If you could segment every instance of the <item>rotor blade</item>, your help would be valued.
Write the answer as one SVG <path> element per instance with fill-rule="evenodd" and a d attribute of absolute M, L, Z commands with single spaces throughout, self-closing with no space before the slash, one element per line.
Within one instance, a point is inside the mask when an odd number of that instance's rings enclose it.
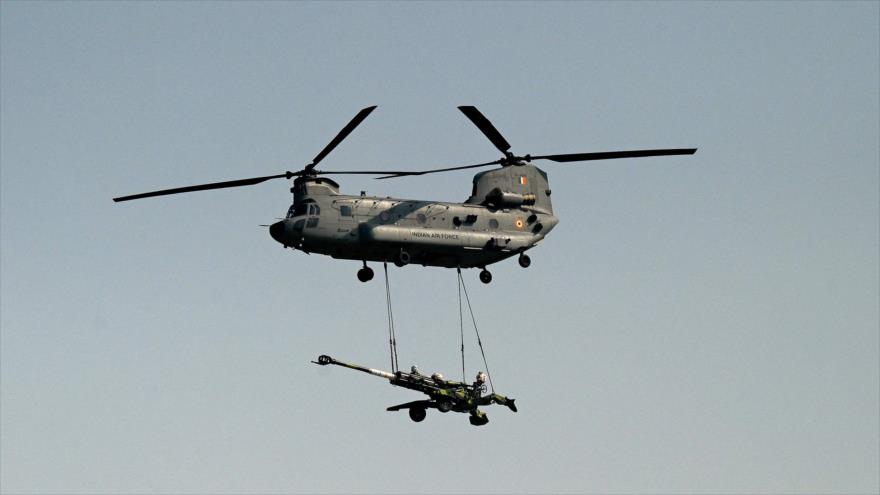
<path fill-rule="evenodd" d="M 481 131 L 495 146 L 499 150 L 506 155 L 511 146 L 487 118 L 474 106 L 459 106 L 458 109 L 481 130 Z"/>
<path fill-rule="evenodd" d="M 119 202 L 158 196 L 206 190 L 246 186 L 258 184 L 271 179 L 282 178 L 289 178 L 300 174 L 296 173 L 287 172 L 282 174 L 237 180 L 197 185 L 176 188 L 149 192 L 126 196 L 113 198 L 113 202 Z"/>
<path fill-rule="evenodd" d="M 697 151 L 696 147 L 691 149 L 665 149 L 643 150 L 619 151 L 587 153 L 563 154 L 535 156 L 530 157 L 531 160 L 546 159 L 558 162 L 568 162 L 597 160 L 627 158 L 658 156 L 677 155 L 689 155 L 693 154 Z"/>
<path fill-rule="evenodd" d="M 471 165 L 462 166 L 445 168 L 420 171 L 398 172 L 393 174 L 380 177 L 376 177 L 376 179 L 384 179 L 408 176 L 415 176 L 443 172 L 459 170 L 482 167 L 492 165 L 500 164 L 503 160 L 496 160 L 494 161 Z"/>
<path fill-rule="evenodd" d="M 411 173 L 410 171 L 332 171 L 314 170 L 313 173 L 320 175 L 335 175 L 346 174 L 350 175 L 354 174 L 363 175 L 380 175 L 391 174 L 392 176 L 403 175 L 407 175 Z"/>
<path fill-rule="evenodd" d="M 317 155 L 315 157 L 310 164 L 305 167 L 304 171 L 310 171 L 328 154 L 350 134 L 377 106 L 371 106 L 363 109 L 345 126 L 321 152 Z"/>

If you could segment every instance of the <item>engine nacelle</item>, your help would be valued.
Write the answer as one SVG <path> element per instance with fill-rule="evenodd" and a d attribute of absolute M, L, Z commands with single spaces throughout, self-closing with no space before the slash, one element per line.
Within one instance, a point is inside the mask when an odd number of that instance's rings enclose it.
<path fill-rule="evenodd" d="M 548 214 L 553 213 L 550 197 L 551 192 L 546 173 L 531 164 L 520 163 L 478 173 L 473 177 L 473 190 L 466 203 L 503 208 L 507 207 L 514 208 L 526 205 L 538 212 Z M 522 202 L 517 195 L 522 196 Z"/>
<path fill-rule="evenodd" d="M 485 203 L 498 208 L 512 208 L 522 206 L 530 206 L 535 204 L 536 200 L 536 196 L 533 194 L 519 194 L 503 191 L 499 188 L 494 188 L 485 196 Z"/>

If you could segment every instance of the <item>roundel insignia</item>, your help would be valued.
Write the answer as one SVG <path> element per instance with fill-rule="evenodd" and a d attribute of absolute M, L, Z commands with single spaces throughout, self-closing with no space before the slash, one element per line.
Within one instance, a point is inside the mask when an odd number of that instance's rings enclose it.
<path fill-rule="evenodd" d="M 516 228 L 519 229 L 523 229 L 524 225 L 524 222 L 522 218 L 516 218 L 515 222 L 514 223 Z"/>

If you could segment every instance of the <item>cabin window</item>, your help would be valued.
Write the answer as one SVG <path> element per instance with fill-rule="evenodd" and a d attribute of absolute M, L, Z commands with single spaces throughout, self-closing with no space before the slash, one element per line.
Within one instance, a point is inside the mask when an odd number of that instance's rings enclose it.
<path fill-rule="evenodd" d="M 317 217 L 312 217 L 308 219 L 306 226 L 308 228 L 312 228 L 317 227 L 317 226 L 319 222 L 319 218 Z"/>
<path fill-rule="evenodd" d="M 418 223 L 423 225 L 427 222 L 427 218 L 424 214 L 420 213 L 418 214 L 417 215 L 417 219 Z"/>
<path fill-rule="evenodd" d="M 489 220 L 489 228 L 493 230 L 497 230 L 499 226 L 499 221 L 493 218 Z"/>
<path fill-rule="evenodd" d="M 351 217 L 352 215 L 352 211 L 351 206 L 347 205 L 341 205 L 340 208 L 340 215 L 344 217 Z"/>

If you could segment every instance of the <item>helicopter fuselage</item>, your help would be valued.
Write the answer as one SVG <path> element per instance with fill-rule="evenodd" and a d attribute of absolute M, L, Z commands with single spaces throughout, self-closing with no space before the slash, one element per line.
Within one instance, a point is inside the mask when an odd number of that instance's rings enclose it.
<path fill-rule="evenodd" d="M 339 186 L 329 178 L 297 178 L 293 187 L 294 199 L 286 218 L 270 227 L 271 236 L 286 247 L 343 259 L 378 262 L 393 262 L 399 266 L 411 263 L 427 266 L 454 268 L 484 267 L 526 251 L 542 240 L 558 222 L 551 209 L 536 205 L 490 204 L 462 203 L 344 195 L 339 193 Z"/>

